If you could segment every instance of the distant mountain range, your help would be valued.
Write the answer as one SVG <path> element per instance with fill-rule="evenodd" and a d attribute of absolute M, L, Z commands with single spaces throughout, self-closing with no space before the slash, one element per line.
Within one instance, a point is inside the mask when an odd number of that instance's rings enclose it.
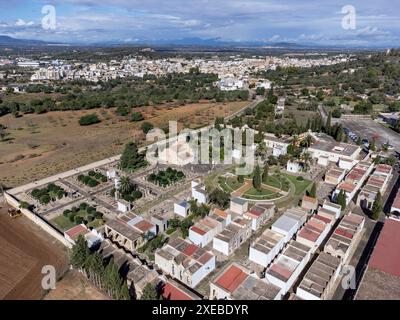
<path fill-rule="evenodd" d="M 0 35 L 0 45 L 7 45 L 30 46 L 34 45 L 38 46 L 61 45 L 76 45 L 83 46 L 81 45 L 98 46 L 128 46 L 132 45 L 139 46 L 147 45 L 152 46 L 169 46 L 173 45 L 180 46 L 221 46 L 244 47 L 248 46 L 251 47 L 261 47 L 265 46 L 272 47 L 282 47 L 286 48 L 305 47 L 307 46 L 291 43 L 271 43 L 255 41 L 247 41 L 241 42 L 229 41 L 225 41 L 218 38 L 203 39 L 199 38 L 166 39 L 154 40 L 122 40 L 106 41 L 91 43 L 70 42 L 70 43 L 51 42 L 39 40 L 27 39 L 19 39 L 4 35 Z"/>
<path fill-rule="evenodd" d="M 4 35 L 0 35 L 0 46 L 93 46 L 102 47 L 125 46 L 174 46 L 215 47 L 258 48 L 279 49 L 320 49 L 345 48 L 349 49 L 351 47 L 329 46 L 313 43 L 305 43 L 275 42 L 251 41 L 243 41 L 239 42 L 235 41 L 226 41 L 219 38 L 211 38 L 207 39 L 195 38 L 169 39 L 145 40 L 118 40 L 89 43 L 75 42 L 53 42 L 29 39 L 19 39 Z"/>
<path fill-rule="evenodd" d="M 278 43 L 274 43 L 258 41 L 226 41 L 219 38 L 211 38 L 207 39 L 197 38 L 183 38 L 179 39 L 168 39 L 146 40 L 120 40 L 101 42 L 96 43 L 93 45 L 108 45 L 110 46 L 137 45 L 169 46 L 171 45 L 184 46 L 219 46 L 242 47 L 261 47 L 265 46 L 274 47 L 293 47 L 303 47 L 308 46 L 294 43 L 288 43 L 282 42 Z"/>
<path fill-rule="evenodd" d="M 59 43 L 53 42 L 48 42 L 39 40 L 25 39 L 17 39 L 9 36 L 1 35 L 0 36 L 0 45 L 11 45 L 28 46 L 37 45 L 35 46 L 45 45 L 49 45 L 54 44 L 52 45 L 56 45 Z"/>

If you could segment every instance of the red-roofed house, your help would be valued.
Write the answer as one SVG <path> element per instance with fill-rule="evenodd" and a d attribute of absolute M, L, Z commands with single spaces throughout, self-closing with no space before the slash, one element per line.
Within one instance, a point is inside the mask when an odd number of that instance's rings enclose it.
<path fill-rule="evenodd" d="M 275 300 L 281 299 L 281 289 L 265 280 L 262 280 L 253 275 L 251 275 L 249 270 L 242 266 L 236 263 L 232 263 L 216 276 L 213 281 L 210 282 L 210 299 L 223 299 L 234 300 L 238 299 L 243 300 L 256 300 L 260 299 Z"/>
<path fill-rule="evenodd" d="M 273 216 L 275 208 L 275 205 L 271 204 L 273 205 L 265 206 L 258 206 L 258 205 L 253 207 L 248 211 L 243 214 L 243 217 L 252 221 L 251 227 L 253 231 L 254 231 L 258 230 L 261 226 Z"/>
<path fill-rule="evenodd" d="M 165 284 L 164 283 L 161 290 L 161 294 L 164 300 L 175 300 L 173 301 L 179 300 L 183 301 L 184 300 L 201 300 L 201 298 L 192 292 L 187 289 L 183 286 L 172 280 L 168 280 Z"/>

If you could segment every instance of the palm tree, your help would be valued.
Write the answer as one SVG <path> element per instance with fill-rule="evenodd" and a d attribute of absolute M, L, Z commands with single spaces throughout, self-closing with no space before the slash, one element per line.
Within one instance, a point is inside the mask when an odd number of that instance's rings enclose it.
<path fill-rule="evenodd" d="M 311 163 L 312 159 L 311 154 L 307 152 L 303 152 L 301 156 L 301 160 L 303 161 L 305 169 L 308 170 L 309 168 L 309 164 Z"/>
<path fill-rule="evenodd" d="M 305 137 L 304 142 L 304 144 L 307 148 L 310 147 L 311 144 L 313 140 L 312 136 L 309 134 Z"/>
<path fill-rule="evenodd" d="M 294 135 L 292 141 L 293 146 L 298 146 L 299 140 L 299 139 L 298 135 Z"/>
<path fill-rule="evenodd" d="M 122 194 L 129 194 L 132 190 L 133 192 L 134 186 L 131 181 L 129 177 L 127 176 L 122 176 L 120 179 L 118 191 Z"/>

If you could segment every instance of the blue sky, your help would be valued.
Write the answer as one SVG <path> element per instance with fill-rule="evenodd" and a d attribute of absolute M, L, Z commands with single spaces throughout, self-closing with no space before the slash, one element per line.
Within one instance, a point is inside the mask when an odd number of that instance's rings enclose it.
<path fill-rule="evenodd" d="M 89 43 L 114 40 L 129 42 L 164 39 L 200 38 L 204 39 L 215 38 L 230 41 L 257 41 L 311 43 L 354 46 L 377 46 L 398 47 L 400 42 L 400 1 L 396 0 L 369 1 L 365 0 L 346 1 L 332 0 L 327 1 L 303 0 L 149 0 L 67 0 L 60 1 L 22 0 L 0 1 L 0 34 L 14 37 L 56 41 Z M 56 12 L 56 30 L 43 30 L 41 23 L 43 16 L 41 12 L 43 5 L 54 5 Z M 344 16 L 341 11 L 344 5 L 352 5 L 356 11 L 356 28 L 349 30 L 342 29 L 342 20 Z"/>

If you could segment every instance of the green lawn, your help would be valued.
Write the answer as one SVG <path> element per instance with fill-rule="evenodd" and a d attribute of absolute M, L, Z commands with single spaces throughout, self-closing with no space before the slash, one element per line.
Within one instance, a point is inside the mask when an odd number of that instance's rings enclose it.
<path fill-rule="evenodd" d="M 69 229 L 75 226 L 76 224 L 74 221 L 72 222 L 66 217 L 63 215 L 61 215 L 49 221 L 56 225 L 62 230 L 64 231 Z M 104 219 L 94 219 L 94 220 L 88 223 L 87 222 L 87 227 L 91 227 L 95 228 L 99 227 L 105 223 Z M 81 218 L 85 218 L 88 216 L 88 212 L 85 210 L 79 210 L 77 214 L 77 215 L 83 217 Z"/>
<path fill-rule="evenodd" d="M 266 184 L 272 187 L 280 189 L 287 192 L 289 189 L 289 183 L 286 178 L 280 174 L 275 174 L 271 176 L 268 176 L 267 182 Z"/>
<path fill-rule="evenodd" d="M 224 178 L 226 177 L 219 177 L 218 180 L 218 182 L 221 187 L 225 192 L 230 193 L 236 190 L 242 186 L 243 186 L 244 183 L 239 183 L 235 177 Z"/>
<path fill-rule="evenodd" d="M 299 195 L 303 193 L 311 184 L 311 181 L 305 179 L 301 181 L 297 180 L 297 177 L 289 174 L 283 173 L 281 174 L 283 175 L 293 183 L 295 187 L 295 195 Z"/>
<path fill-rule="evenodd" d="M 75 224 L 75 223 L 70 221 L 67 217 L 66 219 L 63 215 L 61 215 L 49 221 L 52 223 L 56 225 L 62 230 L 64 231 L 69 229 L 76 225 Z"/>
<path fill-rule="evenodd" d="M 265 189 L 258 190 L 253 187 L 247 191 L 243 196 L 244 198 L 256 200 L 263 200 L 274 199 L 280 197 L 280 194 L 274 192 L 269 190 Z"/>

